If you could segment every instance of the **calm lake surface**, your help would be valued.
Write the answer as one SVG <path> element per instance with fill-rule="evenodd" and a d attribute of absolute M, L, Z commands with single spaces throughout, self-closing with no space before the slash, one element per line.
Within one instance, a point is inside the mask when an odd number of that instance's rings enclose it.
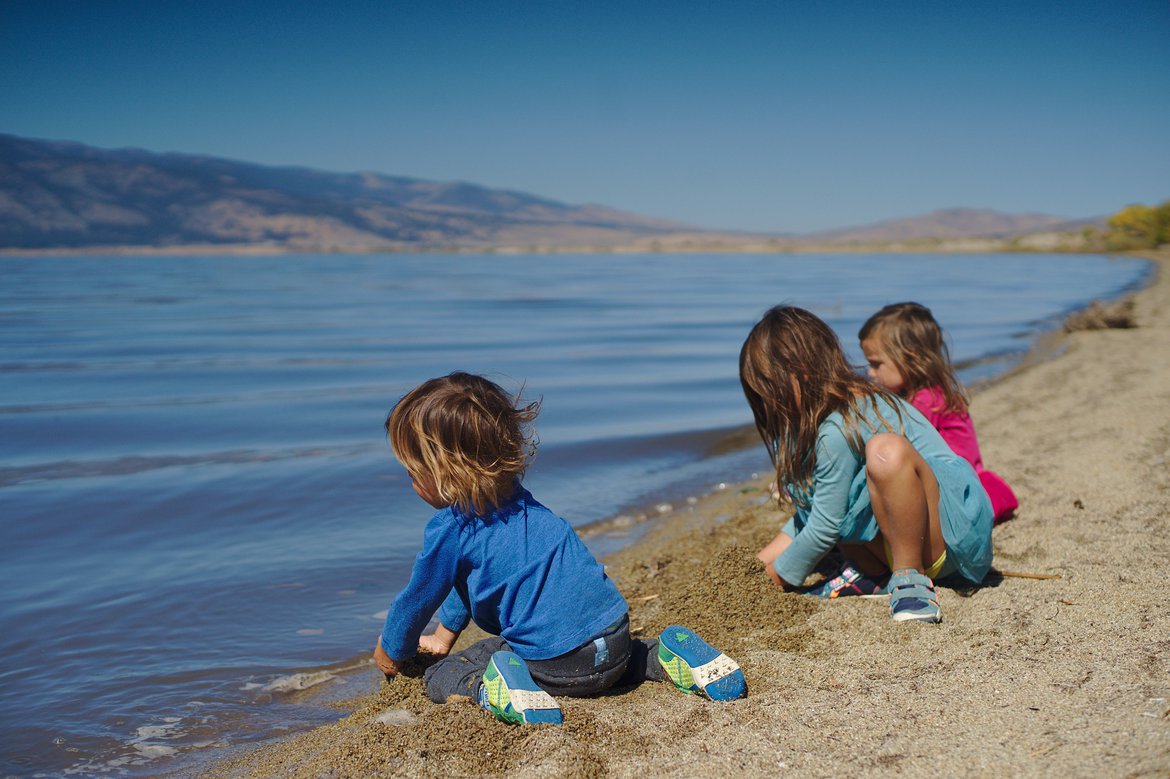
<path fill-rule="evenodd" d="M 542 402 L 539 453 L 526 483 L 538 498 L 579 527 L 617 515 L 639 517 L 768 469 L 762 446 L 711 455 L 728 433 L 752 422 L 736 377 L 739 346 L 764 309 L 778 303 L 801 304 L 832 323 L 859 364 L 856 331 L 865 318 L 886 303 L 913 299 L 930 306 L 947 331 L 964 379 L 972 383 L 1008 369 L 1042 332 L 1091 299 L 1115 297 L 1144 283 L 1150 267 L 1140 260 L 1068 255 L 693 255 L 154 257 L 0 258 L 0 527 L 3 531 L 0 618 L 0 774 L 153 775 L 184 772 L 231 747 L 296 731 L 339 716 L 299 690 L 319 682 L 340 697 L 372 691 L 376 682 L 365 663 L 392 597 L 404 584 L 430 514 L 389 452 L 381 424 L 396 400 L 420 381 L 458 369 L 481 373 Z M 599 556 L 629 539 L 611 534 L 588 537 Z"/>

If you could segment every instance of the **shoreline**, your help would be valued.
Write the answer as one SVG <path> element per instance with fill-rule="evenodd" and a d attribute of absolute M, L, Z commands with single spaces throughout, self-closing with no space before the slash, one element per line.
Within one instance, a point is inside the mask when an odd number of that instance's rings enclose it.
<path fill-rule="evenodd" d="M 1006 238 L 966 237 L 910 239 L 899 241 L 868 243 L 803 242 L 792 240 L 707 240 L 684 237 L 653 238 L 608 244 L 567 244 L 549 243 L 461 245 L 455 244 L 414 245 L 400 244 L 357 246 L 265 244 L 194 244 L 163 246 L 141 246 L 133 245 L 41 248 L 0 247 L 0 258 L 110 258 L 219 257 L 235 256 L 243 259 L 308 255 L 358 256 L 415 254 L 516 256 L 521 255 L 621 254 L 647 255 L 698 254 L 931 254 L 964 256 L 974 254 L 1054 254 L 1083 255 L 1138 254 L 1134 252 L 1086 244 L 1075 235 L 1038 233 Z"/>
<path fill-rule="evenodd" d="M 765 477 L 705 496 L 684 511 L 655 519 L 640 540 L 604 558 L 612 577 L 627 597 L 635 633 L 652 635 L 674 621 L 688 624 L 740 662 L 750 683 L 748 699 L 720 706 L 650 684 L 597 699 L 563 700 L 564 728 L 508 728 L 468 705 L 435 706 L 424 698 L 418 667 L 374 693 L 338 705 L 352 714 L 336 723 L 261 746 L 242 745 L 210 766 L 212 776 L 543 775 L 571 776 L 671 774 L 731 776 L 789 769 L 799 775 L 936 775 L 941 765 L 958 774 L 1164 775 L 1170 763 L 1170 618 L 1151 595 L 1148 571 L 1161 571 L 1170 557 L 1170 485 L 1166 464 L 1170 432 L 1170 252 L 1137 254 L 1156 262 L 1147 286 L 1122 298 L 1132 300 L 1137 328 L 1079 331 L 1056 336 L 1060 348 L 1021 363 L 979 389 L 971 404 L 986 462 L 1014 485 L 1022 503 L 1017 517 L 995 529 L 996 568 L 1060 576 L 1046 581 L 996 576 L 970 592 L 940 588 L 944 622 L 938 626 L 892 624 L 879 601 L 822 602 L 770 588 L 753 556 L 786 516 L 764 498 Z M 373 719 L 390 709 L 406 724 L 386 725 Z M 460 646 L 478 638 L 467 631 Z"/>

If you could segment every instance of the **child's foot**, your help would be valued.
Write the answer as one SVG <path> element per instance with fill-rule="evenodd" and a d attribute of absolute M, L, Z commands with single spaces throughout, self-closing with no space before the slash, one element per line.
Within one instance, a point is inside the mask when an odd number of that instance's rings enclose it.
<path fill-rule="evenodd" d="M 524 660 L 514 653 L 507 651 L 497 651 L 492 656 L 482 678 L 478 698 L 481 708 L 493 713 L 499 720 L 515 724 L 563 724 L 562 710 L 553 697 L 536 685 L 531 676 Z"/>
<path fill-rule="evenodd" d="M 746 684 L 742 671 L 736 662 L 709 645 L 690 629 L 680 626 L 671 626 L 662 632 L 659 639 L 658 660 L 672 682 L 681 690 L 688 693 L 700 693 L 715 701 L 731 700 L 745 696 Z"/>
<path fill-rule="evenodd" d="M 804 591 L 804 594 L 825 599 L 835 599 L 839 597 L 853 596 L 868 597 L 884 597 L 888 592 L 887 586 L 889 581 L 888 575 L 879 580 L 867 576 L 847 562 L 842 567 L 836 575 Z"/>
<path fill-rule="evenodd" d="M 941 616 L 937 594 L 931 579 L 913 569 L 899 569 L 892 574 L 889 584 L 890 598 L 890 612 L 894 621 L 918 621 L 937 623 L 941 621 Z"/>

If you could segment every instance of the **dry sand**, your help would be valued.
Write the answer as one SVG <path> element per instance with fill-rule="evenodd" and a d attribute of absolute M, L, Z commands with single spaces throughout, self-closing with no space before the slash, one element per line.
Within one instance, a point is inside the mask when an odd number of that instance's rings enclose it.
<path fill-rule="evenodd" d="M 431 704 L 425 699 L 417 666 L 375 694 L 349 702 L 351 714 L 335 724 L 248 752 L 216 766 L 212 774 L 224 777 L 526 776 L 724 776 L 789 774 L 795 776 L 1170 776 L 1170 466 L 1170 274 L 1133 297 L 1130 319 L 1137 327 L 1081 330 L 1064 335 L 1058 357 L 1032 365 L 978 393 L 972 406 L 986 463 L 1013 483 L 1022 502 L 1016 518 L 994 529 L 995 570 L 977 590 L 940 589 L 943 624 L 893 623 L 880 600 L 847 599 L 830 603 L 776 590 L 766 579 L 753 553 L 775 533 L 785 513 L 764 498 L 765 479 L 718 493 L 607 560 L 612 576 L 629 600 L 635 632 L 651 636 L 673 621 L 690 625 L 741 663 L 750 686 L 747 699 L 720 705 L 652 683 L 591 700 L 563 700 L 565 726 L 524 728 L 501 724 L 468 703 Z M 1057 578 L 1020 578 L 1008 572 L 1043 574 Z M 375 721 L 384 712 L 401 725 Z"/>

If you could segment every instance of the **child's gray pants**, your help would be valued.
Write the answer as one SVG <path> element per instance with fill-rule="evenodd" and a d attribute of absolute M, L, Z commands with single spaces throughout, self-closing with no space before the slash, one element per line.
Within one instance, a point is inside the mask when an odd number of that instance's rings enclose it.
<path fill-rule="evenodd" d="M 645 680 L 664 681 L 667 677 L 657 660 L 658 641 L 630 638 L 628 615 L 595 638 L 568 653 L 552 659 L 526 661 L 531 676 L 540 687 L 554 696 L 585 697 L 597 695 L 613 687 L 635 686 Z M 451 694 L 476 698 L 483 674 L 493 653 L 512 649 L 502 638 L 492 637 L 478 642 L 464 650 L 444 658 L 427 669 L 424 676 L 428 697 L 436 703 L 444 703 Z"/>

